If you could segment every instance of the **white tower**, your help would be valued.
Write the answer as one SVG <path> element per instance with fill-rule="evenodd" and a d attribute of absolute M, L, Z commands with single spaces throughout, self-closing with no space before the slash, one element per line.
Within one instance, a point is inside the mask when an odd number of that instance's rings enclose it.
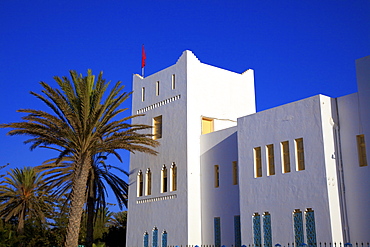
<path fill-rule="evenodd" d="M 145 78 L 134 74 L 133 87 L 132 114 L 145 114 L 145 116 L 133 119 L 133 124 L 137 123 L 153 125 L 154 138 L 160 142 L 157 157 L 139 153 L 130 155 L 129 207 L 127 237 L 127 246 L 143 246 L 143 233 L 148 232 L 149 246 L 153 240 L 152 228 L 158 229 L 158 244 L 160 244 L 160 233 L 165 230 L 168 234 L 168 245 L 202 245 L 201 180 L 201 135 L 230 127 L 236 126 L 238 117 L 255 113 L 254 75 L 252 69 L 240 74 L 201 63 L 191 51 L 185 51 L 179 59 L 176 64 Z"/>

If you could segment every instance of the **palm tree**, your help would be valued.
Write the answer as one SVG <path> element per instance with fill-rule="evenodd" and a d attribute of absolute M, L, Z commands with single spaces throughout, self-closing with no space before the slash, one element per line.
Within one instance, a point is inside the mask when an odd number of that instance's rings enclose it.
<path fill-rule="evenodd" d="M 26 167 L 22 169 L 11 169 L 0 186 L 0 201 L 2 202 L 0 205 L 0 217 L 5 219 L 5 221 L 9 221 L 13 217 L 17 217 L 18 221 L 17 231 L 22 234 L 23 233 L 26 217 L 38 219 L 45 223 L 46 214 L 51 212 L 53 203 L 53 198 L 51 195 L 50 187 L 46 186 L 43 180 L 43 176 L 30 167 Z"/>
<path fill-rule="evenodd" d="M 127 172 L 116 166 L 106 165 L 105 160 L 107 159 L 107 155 L 103 154 L 99 154 L 94 157 L 94 162 L 90 170 L 87 185 L 86 212 L 87 216 L 85 221 L 86 225 L 86 246 L 91 247 L 94 239 L 94 228 L 98 210 L 106 209 L 106 200 L 107 192 L 105 183 L 110 187 L 118 203 L 119 208 L 122 210 L 123 205 L 127 207 L 128 185 L 121 177 L 111 171 L 112 169 L 116 170 L 126 176 L 130 175 Z M 71 189 L 73 173 L 70 157 L 64 157 L 62 162 L 56 163 L 57 159 L 53 159 L 35 168 L 39 171 L 46 172 L 44 173 L 49 176 L 45 179 L 54 186 L 58 195 L 63 195 Z"/>
<path fill-rule="evenodd" d="M 41 81 L 44 96 L 33 92 L 30 93 L 43 101 L 53 112 L 52 114 L 40 110 L 22 109 L 17 111 L 29 114 L 23 117 L 24 121 L 0 125 L 3 128 L 13 128 L 7 134 L 12 135 L 28 135 L 32 137 L 24 143 L 31 143 L 31 150 L 41 147 L 61 150 L 59 158 L 69 155 L 73 160 L 73 172 L 72 189 L 70 197 L 70 203 L 69 220 L 66 237 L 65 247 L 74 247 L 78 245 L 78 237 L 82 214 L 86 196 L 86 189 L 89 172 L 93 163 L 94 156 L 99 153 L 113 154 L 122 162 L 121 156 L 116 150 L 123 149 L 133 152 L 137 151 L 152 154 L 158 154 L 153 148 L 159 143 L 152 139 L 150 134 L 142 132 L 152 127 L 147 125 L 133 125 L 126 122 L 140 115 L 136 115 L 117 119 L 118 115 L 127 109 L 119 109 L 120 105 L 129 97 L 130 93 L 121 92 L 124 87 L 120 81 L 116 83 L 107 95 L 105 94 L 109 84 L 102 77 L 102 71 L 96 80 L 90 69 L 88 74 L 85 78 L 74 71 L 70 71 L 72 82 L 66 77 L 54 77 L 60 88 L 56 89 Z"/>

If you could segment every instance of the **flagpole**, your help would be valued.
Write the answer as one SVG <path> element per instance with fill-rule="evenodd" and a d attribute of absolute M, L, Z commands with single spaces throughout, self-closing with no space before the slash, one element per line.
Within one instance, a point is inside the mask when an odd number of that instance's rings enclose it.
<path fill-rule="evenodd" d="M 143 43 L 142 48 L 142 59 L 141 64 L 142 72 L 142 76 L 144 79 L 144 70 L 146 57 L 144 45 Z"/>

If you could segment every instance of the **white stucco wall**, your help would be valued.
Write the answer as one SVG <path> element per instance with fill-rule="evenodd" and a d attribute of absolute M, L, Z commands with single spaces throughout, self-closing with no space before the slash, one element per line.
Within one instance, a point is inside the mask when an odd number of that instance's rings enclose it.
<path fill-rule="evenodd" d="M 143 110 L 145 116 L 134 119 L 133 123 L 147 124 L 152 126 L 152 118 L 162 115 L 162 138 L 158 139 L 160 146 L 155 150 L 160 153 L 156 156 L 138 153 L 130 155 L 130 177 L 127 238 L 127 246 L 142 246 L 143 242 L 143 232 L 149 231 L 149 242 L 151 245 L 152 237 L 151 230 L 155 225 L 160 233 L 165 229 L 168 234 L 168 245 L 178 245 L 187 243 L 187 169 L 186 110 L 186 67 L 184 59 L 180 59 L 177 64 L 145 78 L 135 75 L 133 79 L 133 114 L 137 114 L 137 110 Z M 177 180 L 178 190 L 171 192 L 168 185 L 168 192 L 164 193 L 160 193 L 161 170 L 164 163 L 168 170 L 168 180 L 172 162 L 176 163 L 178 176 Z M 146 168 L 150 168 L 152 173 L 152 195 L 148 196 L 137 197 L 137 173 L 141 169 L 144 175 L 144 185 Z M 172 90 L 171 86 L 172 74 L 176 74 L 176 88 Z M 160 93 L 156 97 L 155 88 L 156 81 L 160 81 Z M 142 103 L 141 93 L 142 87 L 145 87 L 145 101 Z M 160 244 L 160 234 L 158 243 Z"/>
<path fill-rule="evenodd" d="M 325 96 L 319 95 L 271 109 L 238 119 L 238 144 L 240 188 L 240 204 L 242 227 L 242 244 L 253 244 L 253 237 L 252 214 L 257 211 L 261 216 L 266 210 L 271 214 L 272 234 L 273 244 L 279 243 L 283 245 L 294 242 L 292 215 L 293 209 L 299 209 L 303 212 L 308 208 L 312 208 L 315 212 L 317 240 L 322 242 L 341 241 L 341 224 L 335 225 L 330 222 L 341 222 L 338 213 L 337 187 L 335 171 L 335 161 L 331 160 L 334 150 L 332 137 L 333 133 L 330 128 L 331 108 L 331 99 Z M 305 163 L 305 171 L 296 171 L 296 159 L 295 142 L 296 138 L 303 138 Z M 282 173 L 281 149 L 280 142 L 289 141 L 291 173 Z M 267 176 L 266 145 L 274 144 L 275 167 L 276 175 Z M 262 166 L 263 176 L 259 178 L 254 177 L 254 147 L 261 147 L 262 153 Z M 335 208 L 334 212 L 329 211 Z"/>
<path fill-rule="evenodd" d="M 202 245 L 214 245 L 214 217 L 220 217 L 221 227 L 221 241 L 222 245 L 230 246 L 235 245 L 234 236 L 235 238 L 234 225 L 234 216 L 240 215 L 239 204 L 239 185 L 233 185 L 233 170 L 232 163 L 238 159 L 237 150 L 237 127 L 230 128 L 207 134 L 201 136 L 201 182 L 202 214 Z M 214 166 L 219 165 L 219 187 L 215 187 L 215 179 Z"/>
<path fill-rule="evenodd" d="M 161 145 L 157 150 L 160 154 L 155 157 L 144 154 L 131 154 L 129 204 L 127 246 L 133 246 L 142 245 L 142 235 L 144 231 L 149 231 L 156 225 L 161 232 L 165 228 L 168 233 L 168 245 L 198 245 L 202 243 L 201 211 L 201 189 L 200 150 L 201 120 L 202 116 L 215 118 L 215 130 L 223 129 L 235 125 L 238 117 L 255 112 L 254 83 L 252 70 L 239 74 L 201 63 L 191 51 L 185 51 L 175 65 L 145 78 L 134 75 L 133 88 L 133 114 L 144 112 L 145 116 L 132 121 L 152 125 L 152 118 L 161 115 L 163 124 L 163 137 L 159 140 Z M 176 162 L 178 169 L 178 190 L 174 192 L 160 193 L 160 171 L 164 163 L 169 168 L 172 162 Z M 148 166 L 152 172 L 152 195 L 137 198 L 136 191 L 137 186 L 136 181 L 137 172 L 141 169 L 144 174 Z M 171 89 L 171 75 L 176 73 L 176 89 Z M 155 96 L 155 87 L 156 81 L 160 82 L 160 96 Z M 142 102 L 142 87 L 145 87 L 145 101 Z M 171 199 L 162 200 L 164 196 L 170 196 Z"/>
<path fill-rule="evenodd" d="M 369 147 L 370 137 L 370 124 L 369 126 L 370 116 L 370 56 L 356 60 L 358 86 L 359 92 L 338 98 L 339 122 L 343 168 L 345 191 L 345 196 L 348 225 L 348 242 L 369 242 L 370 233 L 370 227 L 368 223 L 370 218 L 370 212 L 367 207 L 370 203 L 370 194 L 369 190 L 370 186 L 370 168 L 369 159 L 370 151 Z M 366 142 L 368 166 L 364 167 L 359 166 L 357 145 L 356 136 L 364 133 Z"/>

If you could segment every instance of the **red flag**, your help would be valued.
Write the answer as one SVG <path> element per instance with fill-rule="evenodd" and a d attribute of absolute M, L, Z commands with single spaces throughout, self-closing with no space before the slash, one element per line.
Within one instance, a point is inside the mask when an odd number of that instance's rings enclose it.
<path fill-rule="evenodd" d="M 142 45 L 142 57 L 141 68 L 144 68 L 146 64 L 145 62 L 146 58 L 146 53 L 145 52 L 144 45 Z"/>

